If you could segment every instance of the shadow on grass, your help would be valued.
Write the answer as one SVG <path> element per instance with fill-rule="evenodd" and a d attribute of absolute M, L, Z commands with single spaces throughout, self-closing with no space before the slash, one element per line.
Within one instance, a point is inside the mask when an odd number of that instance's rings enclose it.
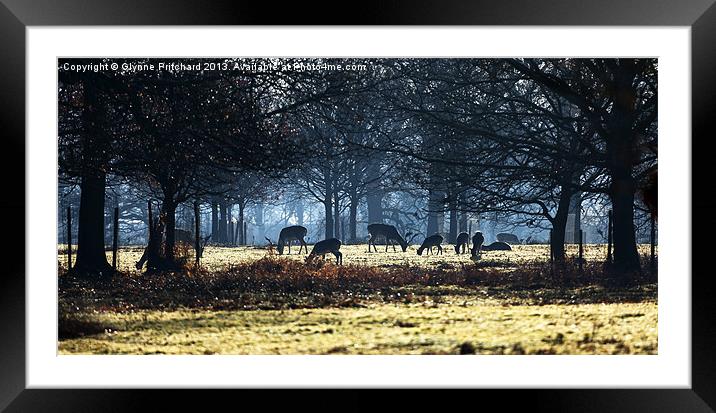
<path fill-rule="evenodd" d="M 90 315 L 82 313 L 74 313 L 61 309 L 58 318 L 58 339 L 63 340 L 103 334 L 109 332 L 117 331 L 116 327 L 103 323 Z"/>

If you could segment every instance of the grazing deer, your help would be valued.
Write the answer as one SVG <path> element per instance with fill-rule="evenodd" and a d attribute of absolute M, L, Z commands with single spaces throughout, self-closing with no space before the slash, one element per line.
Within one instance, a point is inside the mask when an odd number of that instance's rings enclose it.
<path fill-rule="evenodd" d="M 460 250 L 462 249 L 462 253 L 465 254 L 468 247 L 469 239 L 469 234 L 465 232 L 461 232 L 457 237 L 455 247 L 456 254 L 461 254 Z"/>
<path fill-rule="evenodd" d="M 472 243 L 471 258 L 474 262 L 480 259 L 480 253 L 481 249 L 484 242 L 484 238 L 483 234 L 479 231 L 477 231 L 472 238 Z"/>
<path fill-rule="evenodd" d="M 306 258 L 306 262 L 310 262 L 314 259 L 320 254 L 325 261 L 325 254 L 332 253 L 336 257 L 337 261 L 337 265 L 342 265 L 342 253 L 339 251 L 341 246 L 341 241 L 335 238 L 330 238 L 325 240 L 317 242 L 310 253 Z"/>
<path fill-rule="evenodd" d="M 511 251 L 512 249 L 508 243 L 498 241 L 488 245 L 483 246 L 481 250 L 488 251 Z"/>
<path fill-rule="evenodd" d="M 193 233 L 189 231 L 181 229 L 175 229 L 175 245 L 183 244 L 195 249 L 196 250 L 196 240 Z M 147 245 L 139 261 L 135 265 L 136 269 L 138 270 L 142 268 L 149 257 L 150 245 Z M 211 236 L 211 235 L 200 239 L 199 251 L 195 251 L 199 258 L 203 256 L 203 251 Z M 163 230 L 163 224 L 159 223 L 158 222 L 156 231 L 161 234 Z"/>
<path fill-rule="evenodd" d="M 386 239 L 386 253 L 388 250 L 388 246 L 390 243 L 393 247 L 394 251 L 396 251 L 394 241 L 396 241 L 401 247 L 404 253 L 407 249 L 408 243 L 398 232 L 394 226 L 385 224 L 376 223 L 374 224 L 369 224 L 367 228 L 370 235 L 368 242 L 368 252 L 371 252 L 371 244 L 377 253 L 377 247 L 375 246 L 375 242 L 379 237 Z M 406 239 L 410 234 L 411 233 L 406 233 Z"/>
<path fill-rule="evenodd" d="M 444 238 L 440 234 L 436 234 L 426 238 L 418 249 L 417 252 L 418 255 L 422 255 L 422 252 L 427 248 L 431 255 L 433 247 L 437 247 L 439 255 L 442 255 L 443 250 L 441 244 Z"/>
<path fill-rule="evenodd" d="M 307 228 L 298 225 L 296 226 L 291 226 L 283 228 L 280 232 L 278 241 L 277 248 L 279 255 L 283 255 L 284 245 L 288 245 L 288 254 L 291 255 L 291 245 L 293 241 L 299 241 L 300 245 L 299 251 L 299 255 L 305 246 L 306 253 L 308 253 L 307 245 L 304 238 L 307 234 Z"/>
<path fill-rule="evenodd" d="M 515 235 L 511 233 L 498 233 L 496 236 L 497 241 L 506 243 L 515 244 L 520 244 L 521 242 L 519 238 Z"/>

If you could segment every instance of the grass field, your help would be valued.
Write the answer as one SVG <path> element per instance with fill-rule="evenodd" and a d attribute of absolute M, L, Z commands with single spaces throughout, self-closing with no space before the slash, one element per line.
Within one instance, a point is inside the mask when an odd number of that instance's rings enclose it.
<path fill-rule="evenodd" d="M 529 306 L 505 306 L 484 303 L 480 300 L 466 301 L 464 297 L 446 297 L 444 303 L 394 304 L 371 305 L 365 308 L 337 308 L 236 311 L 144 311 L 132 313 L 104 313 L 98 318 L 107 325 L 116 327 L 103 333 L 88 337 L 60 341 L 60 354 L 368 354 L 655 354 L 657 349 L 657 305 L 653 303 L 600 304 Z"/>
<path fill-rule="evenodd" d="M 383 267 L 398 265 L 415 265 L 429 267 L 451 265 L 470 264 L 470 254 L 457 255 L 452 245 L 444 245 L 444 255 L 417 255 L 417 246 L 410 245 L 405 253 L 396 245 L 397 253 L 390 247 L 387 253 L 384 246 L 378 246 L 378 252 L 367 253 L 367 245 L 345 245 L 341 247 L 344 263 L 348 265 L 353 264 Z M 202 260 L 202 266 L 209 271 L 221 271 L 232 265 L 255 261 L 269 254 L 268 248 L 247 246 L 237 247 L 220 247 L 210 246 L 205 249 Z M 549 257 L 549 245 L 513 245 L 513 251 L 491 251 L 482 253 L 482 259 L 489 262 L 519 264 L 540 261 L 547 261 Z M 136 273 L 135 264 L 142 255 L 144 247 L 122 247 L 118 255 L 118 270 L 127 273 Z M 584 256 L 587 261 L 603 261 L 607 254 L 607 246 L 603 244 L 589 244 L 584 246 Z M 288 254 L 286 248 L 284 257 L 288 259 L 305 260 L 306 254 L 298 254 L 298 247 L 292 248 L 292 255 Z M 567 255 L 573 257 L 578 256 L 578 245 L 566 245 Z M 66 266 L 67 256 L 62 252 L 58 257 L 59 265 Z M 645 255 L 649 253 L 649 245 L 639 245 L 640 254 Z M 66 252 L 66 245 L 60 245 L 58 251 Z M 112 254 L 110 250 L 107 254 L 108 261 L 111 262 Z M 334 257 L 329 254 L 326 259 Z M 313 247 L 309 245 L 309 251 Z"/>
<path fill-rule="evenodd" d="M 485 252 L 480 263 L 471 262 L 468 255 L 459 256 L 448 246 L 442 256 L 417 256 L 414 245 L 406 252 L 368 253 L 365 245 L 343 246 L 344 267 L 337 267 L 329 260 L 311 265 L 303 264 L 304 255 L 274 256 L 267 249 L 207 247 L 201 270 L 167 274 L 140 274 L 132 266 L 142 253 L 140 248 L 120 249 L 120 275 L 101 283 L 60 276 L 60 354 L 654 354 L 658 353 L 657 290 L 654 277 L 625 288 L 602 283 L 600 267 L 607 248 L 601 245 L 585 246 L 586 265 L 583 274 L 571 265 L 558 279 L 549 274 L 547 246 L 516 246 L 513 252 Z M 576 248 L 569 246 L 568 255 L 576 255 Z M 640 253 L 648 253 L 648 246 L 641 246 Z"/>

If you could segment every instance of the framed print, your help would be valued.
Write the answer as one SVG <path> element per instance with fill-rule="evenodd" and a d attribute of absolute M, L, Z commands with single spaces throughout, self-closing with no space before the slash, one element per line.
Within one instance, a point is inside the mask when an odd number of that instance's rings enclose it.
<path fill-rule="evenodd" d="M 692 271 L 694 262 L 708 256 L 707 230 L 712 212 L 708 150 L 694 150 L 714 110 L 716 55 L 712 48 L 716 10 L 709 1 L 591 3 L 578 10 L 566 2 L 364 4 L 325 20 L 302 8 L 271 10 L 256 4 L 143 3 L 135 9 L 115 2 L 24 3 L 3 1 L 3 119 L 9 160 L 25 159 L 22 165 L 5 161 L 7 221 L 23 228 L 6 228 L 7 252 L 16 251 L 20 232 L 25 260 L 8 253 L 2 292 L 3 372 L 0 405 L 10 411 L 135 409 L 159 389 L 334 388 L 337 399 L 370 409 L 362 395 L 344 389 L 469 388 L 463 395 L 546 411 L 712 411 L 715 404 L 712 284 L 707 271 Z M 182 406 L 197 393 L 173 390 L 161 399 Z M 395 407 L 426 397 L 408 393 Z"/>

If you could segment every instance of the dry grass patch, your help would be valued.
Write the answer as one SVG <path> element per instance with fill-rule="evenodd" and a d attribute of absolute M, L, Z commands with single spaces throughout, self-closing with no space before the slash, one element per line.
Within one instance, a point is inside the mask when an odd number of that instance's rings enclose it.
<path fill-rule="evenodd" d="M 428 301 L 408 304 L 398 303 L 371 305 L 365 308 L 342 308 L 235 311 L 145 311 L 130 313 L 103 313 L 98 316 L 104 322 L 118 325 L 119 330 L 89 337 L 61 341 L 59 347 L 61 354 L 481 354 L 657 354 L 657 307 L 655 303 L 599 304 L 528 306 L 493 305 L 459 296 L 445 296 L 442 303 Z"/>

